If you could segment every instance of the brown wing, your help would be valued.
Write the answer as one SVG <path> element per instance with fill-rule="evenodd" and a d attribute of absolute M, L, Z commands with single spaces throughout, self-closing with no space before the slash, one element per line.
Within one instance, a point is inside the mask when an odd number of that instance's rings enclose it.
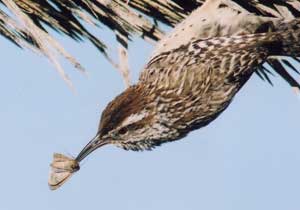
<path fill-rule="evenodd" d="M 276 34 L 269 34 L 263 33 L 259 34 L 229 37 L 220 37 L 203 40 L 197 40 L 171 51 L 163 53 L 155 57 L 149 62 L 140 76 L 139 82 L 155 84 L 159 88 L 163 88 L 168 89 L 184 87 L 189 89 L 195 85 L 199 85 L 203 84 L 209 79 L 214 86 L 223 82 L 246 80 L 252 73 L 268 56 L 268 44 L 277 39 Z"/>

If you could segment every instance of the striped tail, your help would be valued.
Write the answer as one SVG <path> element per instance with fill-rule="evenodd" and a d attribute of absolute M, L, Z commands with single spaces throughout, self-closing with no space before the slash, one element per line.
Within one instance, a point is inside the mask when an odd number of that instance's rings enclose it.
<path fill-rule="evenodd" d="M 279 55 L 296 57 L 300 56 L 300 18 L 298 18 L 288 22 L 284 22 L 278 27 L 279 39 L 281 42 L 281 52 Z"/>
<path fill-rule="evenodd" d="M 300 57 L 300 18 L 298 18 L 288 22 L 283 22 L 275 28 L 275 32 L 277 35 L 277 40 L 269 46 L 271 56 L 267 59 L 266 63 L 273 68 L 272 69 L 278 74 L 292 87 L 300 91 L 300 86 L 299 82 L 295 79 L 293 77 L 289 71 L 294 71 L 295 73 L 300 75 L 299 69 L 300 67 L 300 59 L 297 57 Z M 272 82 L 269 76 L 273 74 L 265 65 L 261 65 L 256 72 L 258 76 L 262 79 L 268 81 L 272 86 Z"/>

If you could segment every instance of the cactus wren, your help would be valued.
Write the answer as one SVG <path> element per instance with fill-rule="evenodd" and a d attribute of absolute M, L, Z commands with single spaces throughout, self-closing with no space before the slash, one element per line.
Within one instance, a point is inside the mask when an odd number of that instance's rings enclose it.
<path fill-rule="evenodd" d="M 96 137 L 89 142 L 75 159 L 79 162 L 95 149 L 107 144 L 113 144 L 122 148 L 135 151 L 150 150 L 166 142 L 177 140 L 186 136 L 189 132 L 207 125 L 221 114 L 228 106 L 237 92 L 238 92 L 251 76 L 270 55 L 299 55 L 299 38 L 300 30 L 292 27 L 274 32 L 259 33 L 247 35 L 227 36 L 196 40 L 172 50 L 160 54 L 150 60 L 141 73 L 138 83 L 130 87 L 110 102 L 103 112 Z M 290 23 L 297 28 L 299 20 Z"/>

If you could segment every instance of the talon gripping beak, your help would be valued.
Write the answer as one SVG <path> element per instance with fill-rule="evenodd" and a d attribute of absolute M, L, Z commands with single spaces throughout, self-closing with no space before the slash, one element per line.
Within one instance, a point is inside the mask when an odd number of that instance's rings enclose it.
<path fill-rule="evenodd" d="M 82 160 L 92 152 L 98 148 L 103 146 L 109 143 L 108 141 L 102 140 L 99 138 L 99 135 L 96 135 L 81 151 L 78 155 L 75 160 L 78 162 L 82 161 Z"/>

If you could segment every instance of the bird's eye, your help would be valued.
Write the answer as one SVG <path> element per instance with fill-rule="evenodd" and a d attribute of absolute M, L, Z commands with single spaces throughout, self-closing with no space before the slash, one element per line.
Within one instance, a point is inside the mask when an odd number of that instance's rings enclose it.
<path fill-rule="evenodd" d="M 122 135 L 126 133 L 127 133 L 128 129 L 125 127 L 124 127 L 120 129 L 118 133 Z"/>

